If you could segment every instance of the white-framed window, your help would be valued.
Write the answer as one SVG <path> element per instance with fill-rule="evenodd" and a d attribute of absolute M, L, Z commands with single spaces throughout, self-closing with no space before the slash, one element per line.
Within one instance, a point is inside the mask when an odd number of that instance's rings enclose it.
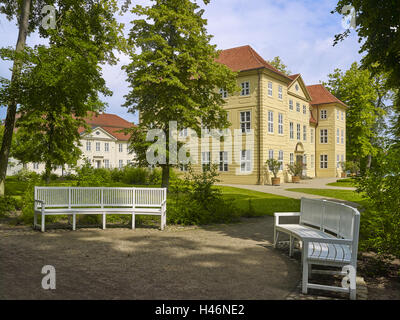
<path fill-rule="evenodd" d="M 344 155 L 341 155 L 341 162 L 344 162 Z"/>
<path fill-rule="evenodd" d="M 314 160 L 314 155 L 312 155 L 310 156 L 311 160 L 310 167 L 313 168 L 314 168 L 314 166 L 315 160 L 314 162 L 315 158 Z"/>
<path fill-rule="evenodd" d="M 293 110 L 293 101 L 291 98 L 289 101 L 289 109 L 292 110 Z"/>
<path fill-rule="evenodd" d="M 123 144 L 119 144 L 119 146 L 118 144 L 119 152 L 123 152 Z"/>
<path fill-rule="evenodd" d="M 296 104 L 296 111 L 299 112 L 300 112 L 300 104 L 298 101 Z"/>
<path fill-rule="evenodd" d="M 301 140 L 301 125 L 299 124 L 297 124 L 297 140 Z"/>
<path fill-rule="evenodd" d="M 290 122 L 290 130 L 289 128 L 290 135 L 290 139 L 294 139 L 294 123 L 292 122 Z"/>
<path fill-rule="evenodd" d="M 339 144 L 340 140 L 340 131 L 338 127 L 337 129 L 337 133 L 336 131 L 337 138 L 336 136 L 337 144 Z"/>
<path fill-rule="evenodd" d="M 209 170 L 210 166 L 211 152 L 202 152 L 202 170 L 204 171 Z"/>
<path fill-rule="evenodd" d="M 307 139 L 307 126 L 305 125 L 303 125 L 303 141 L 306 141 Z"/>
<path fill-rule="evenodd" d="M 239 95 L 243 96 L 247 96 L 250 95 L 250 82 L 246 81 L 247 82 L 242 82 L 241 85 L 241 94 Z"/>
<path fill-rule="evenodd" d="M 33 163 L 33 169 L 39 169 L 39 163 Z"/>
<path fill-rule="evenodd" d="M 341 144 L 344 144 L 344 131 L 342 128 L 341 133 Z"/>
<path fill-rule="evenodd" d="M 243 111 L 245 112 L 240 112 L 240 124 L 242 133 L 249 133 L 251 128 L 251 115 L 250 111 Z"/>
<path fill-rule="evenodd" d="M 328 142 L 328 129 L 321 129 L 320 132 L 320 143 L 323 144 L 327 144 Z"/>
<path fill-rule="evenodd" d="M 86 151 L 91 151 L 91 142 L 90 141 L 86 141 Z"/>
<path fill-rule="evenodd" d="M 119 167 L 120 169 L 123 168 L 123 160 L 119 160 Z"/>
<path fill-rule="evenodd" d="M 320 119 L 324 120 L 327 119 L 327 110 L 321 110 L 320 117 Z"/>
<path fill-rule="evenodd" d="M 303 164 L 306 169 L 307 163 L 307 154 L 303 154 Z"/>
<path fill-rule="evenodd" d="M 186 128 L 183 129 L 179 131 L 179 136 L 182 137 L 187 137 L 188 135 L 188 129 Z"/>
<path fill-rule="evenodd" d="M 219 92 L 220 92 L 222 98 L 224 99 L 228 98 L 228 93 L 225 89 L 221 88 Z"/>
<path fill-rule="evenodd" d="M 96 151 L 100 151 L 100 142 L 96 142 Z"/>
<path fill-rule="evenodd" d="M 278 161 L 280 162 L 280 166 L 279 170 L 283 170 L 283 167 L 284 155 L 282 150 L 279 150 L 278 155 Z"/>
<path fill-rule="evenodd" d="M 270 149 L 268 153 L 268 157 L 269 159 L 273 159 L 274 157 L 274 150 L 272 149 Z"/>
<path fill-rule="evenodd" d="M 207 126 L 203 124 L 203 123 L 202 121 L 201 127 L 202 133 L 201 131 L 202 136 L 206 137 L 209 136 L 210 132 L 210 130 Z"/>
<path fill-rule="evenodd" d="M 327 169 L 328 167 L 328 155 L 321 154 L 320 157 L 320 168 L 323 169 Z"/>
<path fill-rule="evenodd" d="M 268 81 L 268 96 L 272 97 L 273 93 L 273 85 L 271 81 Z"/>
<path fill-rule="evenodd" d="M 307 114 L 307 109 L 306 105 L 303 105 L 303 114 Z"/>
<path fill-rule="evenodd" d="M 337 169 L 341 168 L 340 167 L 340 155 L 337 155 Z"/>
<path fill-rule="evenodd" d="M 283 88 L 280 84 L 278 87 L 278 99 L 282 100 L 283 98 Z"/>
<path fill-rule="evenodd" d="M 314 143 L 314 129 L 312 128 L 310 128 L 310 142 L 313 143 Z"/>
<path fill-rule="evenodd" d="M 251 151 L 249 150 L 241 150 L 241 156 L 240 171 L 243 172 L 251 172 Z"/>
<path fill-rule="evenodd" d="M 104 148 L 104 150 L 105 152 L 109 152 L 109 143 L 105 143 Z"/>
<path fill-rule="evenodd" d="M 294 163 L 294 154 L 292 153 L 290 153 L 290 162 L 289 160 L 290 165 L 293 165 Z"/>
<path fill-rule="evenodd" d="M 344 112 L 342 110 L 341 115 L 341 120 L 344 120 Z"/>
<path fill-rule="evenodd" d="M 222 151 L 218 154 L 220 155 L 219 170 L 219 171 L 223 172 L 227 172 L 228 170 L 228 152 L 226 151 Z"/>
<path fill-rule="evenodd" d="M 339 116 L 340 112 L 341 111 L 337 110 L 337 120 L 339 120 Z"/>
<path fill-rule="evenodd" d="M 110 168 L 110 164 L 108 159 L 105 159 L 104 162 L 104 167 L 106 168 Z"/>
<path fill-rule="evenodd" d="M 282 113 L 278 113 L 278 134 L 283 134 L 283 115 Z"/>
<path fill-rule="evenodd" d="M 273 112 L 272 111 L 268 111 L 268 133 L 273 133 L 274 131 L 273 114 Z"/>

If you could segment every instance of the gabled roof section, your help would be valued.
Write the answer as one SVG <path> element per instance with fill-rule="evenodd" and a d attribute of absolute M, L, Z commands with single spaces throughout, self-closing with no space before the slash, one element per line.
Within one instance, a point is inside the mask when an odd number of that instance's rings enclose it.
<path fill-rule="evenodd" d="M 83 129 L 85 128 L 81 127 L 78 130 L 78 132 L 82 135 L 80 136 L 85 136 L 89 134 L 93 136 L 94 137 L 96 137 L 97 136 L 92 134 L 96 132 L 97 131 L 99 131 L 103 133 L 103 138 L 104 136 L 104 135 L 111 138 L 111 139 L 118 140 L 120 140 L 116 138 L 116 137 L 103 128 L 99 126 L 96 126 L 92 127 L 90 132 L 85 130 Z"/>
<path fill-rule="evenodd" d="M 311 101 L 312 99 L 312 98 L 302 77 L 301 74 L 293 74 L 295 75 L 290 75 L 289 77 L 292 81 L 288 86 L 288 92 L 290 89 L 296 82 L 300 84 L 300 86 L 303 91 L 304 95 L 307 99 Z"/>
<path fill-rule="evenodd" d="M 88 115 L 85 119 L 85 121 L 92 129 L 99 128 L 103 129 L 106 133 L 112 136 L 116 139 L 122 141 L 128 141 L 130 136 L 120 131 L 124 129 L 133 127 L 133 124 L 118 116 L 114 114 L 109 114 L 105 113 L 97 114 L 93 113 Z M 86 130 L 82 127 L 78 129 L 78 133 L 83 134 Z"/>
<path fill-rule="evenodd" d="M 317 84 L 317 85 L 306 86 L 309 91 L 312 99 L 311 102 L 312 105 L 328 104 L 332 103 L 336 103 L 340 104 L 345 107 L 349 107 L 347 105 L 337 98 L 331 93 L 321 84 Z"/>
<path fill-rule="evenodd" d="M 274 67 L 266 61 L 249 45 L 242 46 L 228 49 L 221 51 L 217 61 L 218 62 L 225 65 L 235 72 L 250 70 L 256 69 L 265 68 L 286 78 L 291 79 L 289 77 Z"/>

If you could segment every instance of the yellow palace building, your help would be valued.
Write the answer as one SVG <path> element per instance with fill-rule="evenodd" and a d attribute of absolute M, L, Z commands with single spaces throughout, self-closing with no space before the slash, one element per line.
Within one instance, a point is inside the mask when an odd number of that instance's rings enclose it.
<path fill-rule="evenodd" d="M 259 184 L 270 184 L 272 175 L 266 164 L 267 159 L 274 158 L 282 163 L 279 175 L 282 181 L 292 181 L 286 165 L 298 161 L 304 164 L 303 176 L 311 178 L 318 177 L 338 177 L 341 173 L 340 163 L 346 159 L 346 105 L 334 96 L 321 84 L 306 86 L 300 74 L 287 76 L 272 66 L 249 46 L 242 46 L 221 51 L 218 61 L 238 73 L 237 83 L 241 91 L 229 96 L 226 91 L 220 88 L 220 93 L 226 101 L 224 108 L 228 111 L 228 119 L 231 124 L 230 130 L 240 132 L 245 140 L 247 134 L 252 131 L 253 147 L 247 151 L 243 141 L 233 143 L 233 151 L 230 155 L 225 149 L 225 141 L 215 151 L 212 147 L 204 147 L 204 137 L 201 143 L 198 156 L 199 160 L 198 165 L 207 165 L 211 161 L 219 165 L 221 183 Z M 237 155 L 236 161 L 230 158 L 232 154 Z"/>

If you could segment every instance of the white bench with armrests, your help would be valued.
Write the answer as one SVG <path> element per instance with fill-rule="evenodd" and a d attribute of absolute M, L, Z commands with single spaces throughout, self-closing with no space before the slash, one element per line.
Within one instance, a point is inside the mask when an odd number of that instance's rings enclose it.
<path fill-rule="evenodd" d="M 76 230 L 76 214 L 101 214 L 103 217 L 103 229 L 106 229 L 106 214 L 128 214 L 132 216 L 132 229 L 135 229 L 135 215 L 156 215 L 161 217 L 161 230 L 164 230 L 166 223 L 166 199 L 167 192 L 166 188 L 138 188 L 92 187 L 41 187 L 35 186 L 34 197 L 34 228 L 40 227 L 41 231 L 45 232 L 45 217 L 49 215 L 72 215 L 72 229 Z M 41 222 L 38 226 L 37 219 L 38 214 L 41 216 Z"/>
<path fill-rule="evenodd" d="M 295 238 L 302 242 L 302 264 L 303 270 L 302 291 L 305 295 L 310 288 L 350 293 L 350 299 L 356 299 L 356 294 L 355 284 L 353 289 L 344 287 L 331 286 L 309 283 L 309 279 L 312 273 L 337 274 L 346 275 L 347 273 L 325 270 L 312 270 L 312 265 L 321 265 L 338 267 L 351 266 L 356 273 L 359 233 L 360 215 L 357 209 L 341 203 L 323 200 L 301 198 L 301 212 L 285 213 L 275 213 L 274 238 L 274 246 L 276 247 L 280 233 L 284 233 L 289 235 L 289 253 L 292 257 Z M 284 224 L 280 223 L 280 218 L 285 217 L 295 217 L 299 217 L 299 223 L 288 223 Z"/>

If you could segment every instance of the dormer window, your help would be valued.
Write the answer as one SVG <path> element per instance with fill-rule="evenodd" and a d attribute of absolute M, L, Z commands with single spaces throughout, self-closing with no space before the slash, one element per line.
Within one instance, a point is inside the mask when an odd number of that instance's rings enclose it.
<path fill-rule="evenodd" d="M 246 96 L 250 95 L 250 84 L 247 80 L 247 82 L 242 82 L 241 85 L 241 96 Z"/>
<path fill-rule="evenodd" d="M 321 110 L 320 119 L 324 119 L 323 120 L 327 119 L 327 110 Z"/>
<path fill-rule="evenodd" d="M 224 100 L 225 99 L 228 97 L 228 93 L 225 89 L 221 88 L 220 91 L 221 96 Z"/>
<path fill-rule="evenodd" d="M 96 135 L 100 135 L 100 132 L 98 131 L 96 131 Z"/>

